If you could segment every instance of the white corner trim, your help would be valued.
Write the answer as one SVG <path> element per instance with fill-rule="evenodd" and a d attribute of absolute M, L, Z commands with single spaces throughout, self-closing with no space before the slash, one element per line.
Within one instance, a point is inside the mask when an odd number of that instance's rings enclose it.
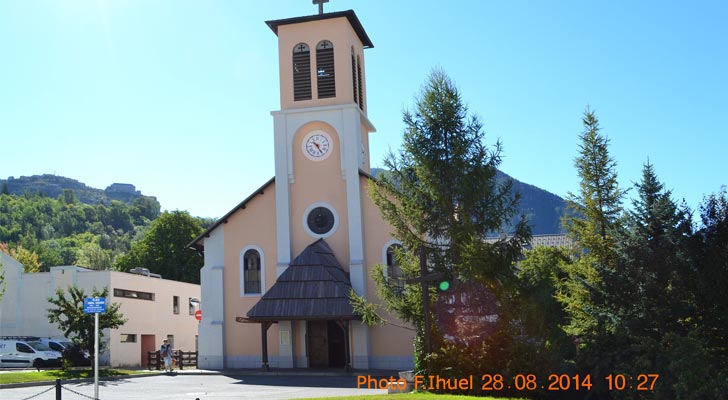
<path fill-rule="evenodd" d="M 263 251 L 259 246 L 255 245 L 249 245 L 242 248 L 240 252 L 239 259 L 239 268 L 240 280 L 239 284 L 240 288 L 240 297 L 261 297 L 265 292 L 265 255 Z M 254 250 L 258 252 L 260 256 L 261 270 L 261 293 L 247 294 L 244 291 L 244 254 L 249 250 Z"/>
<path fill-rule="evenodd" d="M 330 204 L 325 202 L 315 202 L 308 206 L 304 212 L 302 218 L 301 222 L 306 233 L 310 236 L 317 239 L 322 238 L 326 238 L 332 235 L 337 231 L 339 224 L 340 219 L 336 209 Z M 313 209 L 319 207 L 324 207 L 330 210 L 334 217 L 334 224 L 331 230 L 324 234 L 318 234 L 314 232 L 309 229 L 307 219 L 308 215 Z"/>

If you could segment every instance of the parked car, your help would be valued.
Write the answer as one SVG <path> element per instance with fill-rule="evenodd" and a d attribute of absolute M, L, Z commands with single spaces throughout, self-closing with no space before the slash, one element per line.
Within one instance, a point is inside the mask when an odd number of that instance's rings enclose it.
<path fill-rule="evenodd" d="M 0 366 L 5 367 L 14 367 L 27 368 L 34 367 L 38 369 L 45 367 L 57 367 L 62 365 L 62 354 L 52 349 L 39 341 L 37 337 L 9 336 L 4 336 L 0 338 Z"/>
<path fill-rule="evenodd" d="M 68 360 L 71 366 L 90 366 L 92 363 L 90 352 L 80 347 L 80 346 L 65 338 L 40 338 L 39 341 L 45 344 L 53 350 L 56 351 L 61 352 L 64 359 Z"/>

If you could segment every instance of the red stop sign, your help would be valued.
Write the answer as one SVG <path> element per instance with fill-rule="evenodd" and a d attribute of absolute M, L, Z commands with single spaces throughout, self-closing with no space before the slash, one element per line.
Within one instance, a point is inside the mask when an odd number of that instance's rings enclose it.
<path fill-rule="evenodd" d="M 200 321 L 202 320 L 202 312 L 201 310 L 197 310 L 194 315 L 197 320 Z"/>

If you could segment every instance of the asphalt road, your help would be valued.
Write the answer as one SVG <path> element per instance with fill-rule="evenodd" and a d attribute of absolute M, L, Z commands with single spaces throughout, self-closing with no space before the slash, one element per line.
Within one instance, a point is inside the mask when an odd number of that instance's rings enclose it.
<path fill-rule="evenodd" d="M 253 399 L 263 399 L 267 400 L 371 394 L 384 394 L 387 390 L 356 389 L 356 376 L 253 376 L 197 375 L 179 374 L 172 376 L 157 376 L 99 382 L 99 400 L 124 400 L 141 399 L 178 400 Z M 63 385 L 65 387 L 81 394 L 79 395 L 64 389 L 62 393 L 62 400 L 72 400 L 93 399 L 94 388 L 92 383 Z M 1 400 L 22 400 L 39 393 L 50 387 L 37 386 L 23 388 L 3 389 L 0 393 Z M 32 399 L 43 400 L 55 400 L 55 388 L 48 392 Z"/>

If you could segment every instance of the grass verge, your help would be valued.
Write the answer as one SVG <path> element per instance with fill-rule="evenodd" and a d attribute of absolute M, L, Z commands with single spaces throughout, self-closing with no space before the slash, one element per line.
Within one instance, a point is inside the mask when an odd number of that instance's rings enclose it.
<path fill-rule="evenodd" d="M 82 369 L 78 370 L 53 370 L 31 371 L 8 372 L 0 373 L 0 384 L 21 383 L 49 381 L 74 379 L 93 378 L 93 371 L 90 369 Z M 120 376 L 136 375 L 141 374 L 150 373 L 150 371 L 142 370 L 108 369 L 99 369 L 99 377 Z"/>

